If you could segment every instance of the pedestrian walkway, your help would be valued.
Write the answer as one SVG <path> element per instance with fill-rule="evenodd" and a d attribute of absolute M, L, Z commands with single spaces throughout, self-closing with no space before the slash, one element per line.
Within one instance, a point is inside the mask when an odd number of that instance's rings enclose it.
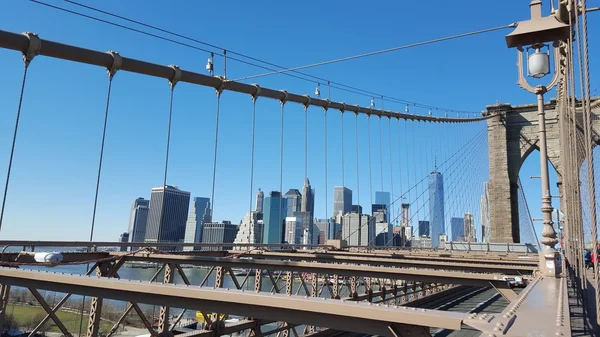
<path fill-rule="evenodd" d="M 569 301 L 571 316 L 571 320 L 572 336 L 580 336 L 584 337 L 591 336 L 600 336 L 600 327 L 597 323 L 596 318 L 595 283 L 592 270 L 588 270 L 586 273 L 586 288 L 583 299 L 578 299 L 575 292 L 576 288 L 575 278 L 569 277 Z"/>

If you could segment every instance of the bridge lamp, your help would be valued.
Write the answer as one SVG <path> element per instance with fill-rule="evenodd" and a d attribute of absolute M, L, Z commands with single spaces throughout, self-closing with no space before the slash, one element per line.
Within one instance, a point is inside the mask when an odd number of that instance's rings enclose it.
<path fill-rule="evenodd" d="M 570 26 L 558 20 L 558 14 L 542 17 L 542 2 L 538 0 L 531 0 L 530 5 L 530 19 L 517 23 L 515 30 L 506 36 L 507 47 L 517 49 L 518 86 L 537 96 L 538 109 L 539 141 L 542 202 L 543 223 L 542 238 L 541 242 L 545 247 L 540 253 L 540 270 L 542 274 L 549 276 L 556 276 L 560 274 L 560 262 L 558 254 L 554 247 L 558 243 L 557 234 L 553 226 L 552 214 L 553 210 L 550 191 L 544 104 L 544 94 L 558 83 L 561 54 L 558 47 L 560 41 L 568 40 L 570 32 Z M 528 83 L 523 70 L 523 47 L 526 47 L 527 77 L 540 79 L 552 73 L 550 68 L 550 54 L 553 53 L 554 63 L 554 72 L 548 84 L 532 86 Z M 551 47 L 546 43 L 553 43 Z"/>

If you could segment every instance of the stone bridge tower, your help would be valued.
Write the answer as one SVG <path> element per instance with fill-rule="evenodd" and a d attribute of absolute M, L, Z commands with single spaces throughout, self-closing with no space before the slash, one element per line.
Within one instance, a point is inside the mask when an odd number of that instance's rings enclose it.
<path fill-rule="evenodd" d="M 538 117 L 536 104 L 513 106 L 509 104 L 498 104 L 487 107 L 483 115 L 498 114 L 487 120 L 488 126 L 489 159 L 490 177 L 489 185 L 490 229 L 490 242 L 520 242 L 519 229 L 518 191 L 518 179 L 521 166 L 531 152 L 538 149 Z M 562 190 L 563 165 L 561 158 L 559 115 L 556 110 L 556 99 L 545 104 L 548 156 L 550 161 L 557 173 L 559 190 Z M 594 115 L 592 119 L 594 136 L 597 140 L 600 129 L 600 120 Z M 582 114 L 578 114 L 578 129 L 583 137 L 583 129 Z M 592 98 L 592 107 L 599 105 L 597 100 Z M 553 200 L 553 206 L 557 208 L 557 202 Z M 592 112 L 598 112 L 596 107 Z M 584 161 L 580 159 L 580 164 Z"/>

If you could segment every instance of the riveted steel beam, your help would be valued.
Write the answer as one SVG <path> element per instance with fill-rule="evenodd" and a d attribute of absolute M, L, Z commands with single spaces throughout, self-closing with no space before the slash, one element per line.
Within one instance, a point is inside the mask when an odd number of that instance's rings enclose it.
<path fill-rule="evenodd" d="M 447 329 L 459 330 L 467 314 L 432 310 L 414 311 L 409 308 L 372 305 L 364 303 L 352 303 L 313 297 L 288 296 L 281 294 L 264 294 L 234 290 L 205 288 L 89 277 L 77 275 L 67 275 L 0 268 L 0 283 L 63 292 L 70 291 L 74 293 L 90 296 L 98 296 L 132 302 L 159 305 L 166 303 L 176 307 L 223 312 L 244 316 L 263 317 L 275 321 L 284 321 L 297 324 L 307 324 L 347 331 L 351 331 L 375 335 L 390 336 L 387 326 L 391 324 L 402 324 L 430 326 Z"/>

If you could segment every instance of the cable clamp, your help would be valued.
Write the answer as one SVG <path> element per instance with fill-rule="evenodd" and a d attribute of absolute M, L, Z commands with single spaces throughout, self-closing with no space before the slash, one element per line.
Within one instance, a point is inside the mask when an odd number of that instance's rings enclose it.
<path fill-rule="evenodd" d="M 255 93 L 252 96 L 252 100 L 255 101 L 256 101 L 259 96 L 261 91 L 261 87 L 257 84 L 253 84 L 253 85 L 256 89 Z"/>
<path fill-rule="evenodd" d="M 308 108 L 311 104 L 312 101 L 309 95 L 304 95 L 304 96 L 306 99 L 307 100 L 306 103 L 303 104 L 305 109 L 309 109 Z"/>
<path fill-rule="evenodd" d="M 110 68 L 107 68 L 108 75 L 109 75 L 111 79 L 116 73 L 117 71 L 121 69 L 122 63 L 122 58 L 118 52 L 113 51 L 109 51 L 108 54 L 110 54 L 113 58 L 113 62 Z"/>
<path fill-rule="evenodd" d="M 41 49 L 41 41 L 37 34 L 29 32 L 26 32 L 21 35 L 25 35 L 29 40 L 29 45 L 27 51 L 28 52 L 23 53 L 23 59 L 27 66 L 33 59 L 33 58 L 39 54 Z"/>
<path fill-rule="evenodd" d="M 282 106 L 286 103 L 288 98 L 288 94 L 286 90 L 281 90 L 281 91 L 284 95 L 283 99 L 280 99 L 280 102 Z"/>
<path fill-rule="evenodd" d="M 170 65 L 169 67 L 173 69 L 174 71 L 173 77 L 170 79 L 169 80 L 170 85 L 172 89 L 174 88 L 177 83 L 178 83 L 182 76 L 182 73 L 180 68 L 176 65 Z"/>
<path fill-rule="evenodd" d="M 224 90 L 226 84 L 226 80 L 224 76 L 218 76 L 218 77 L 221 81 L 221 82 L 218 88 L 216 88 L 217 95 L 220 96 L 221 94 Z"/>
<path fill-rule="evenodd" d="M 346 104 L 342 102 L 341 105 L 342 103 L 342 108 L 340 110 L 340 114 L 343 115 L 343 114 L 346 110 Z"/>
<path fill-rule="evenodd" d="M 331 101 L 328 98 L 326 101 L 326 105 L 327 106 L 323 107 L 324 112 L 326 113 L 330 106 Z"/>
<path fill-rule="evenodd" d="M 354 111 L 355 116 L 358 116 L 360 110 L 360 106 L 359 105 L 355 105 L 356 109 L 356 111 Z"/>

